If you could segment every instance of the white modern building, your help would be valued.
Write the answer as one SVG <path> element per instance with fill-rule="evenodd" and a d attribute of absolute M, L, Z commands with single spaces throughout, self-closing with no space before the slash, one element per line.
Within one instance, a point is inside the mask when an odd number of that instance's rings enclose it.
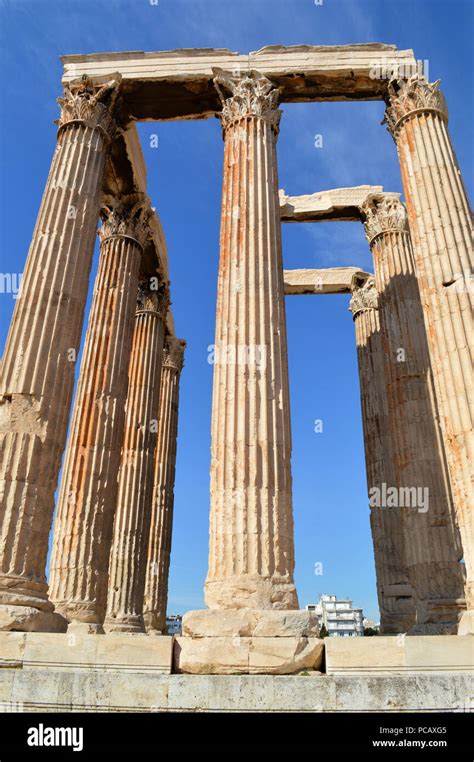
<path fill-rule="evenodd" d="M 361 608 L 354 608 L 350 599 L 339 599 L 334 595 L 322 594 L 319 603 L 306 605 L 306 610 L 314 612 L 318 618 L 320 627 L 324 624 L 330 636 L 363 636 L 364 631 L 363 620 L 363 612 Z"/>

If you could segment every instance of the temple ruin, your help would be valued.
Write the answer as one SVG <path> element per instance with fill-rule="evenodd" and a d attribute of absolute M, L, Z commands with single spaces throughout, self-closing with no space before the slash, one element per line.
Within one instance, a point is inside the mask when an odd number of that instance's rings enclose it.
<path fill-rule="evenodd" d="M 420 75 L 413 52 L 382 43 L 340 46 L 272 46 L 244 56 L 222 48 L 65 56 L 56 146 L 2 360 L 1 377 L 0 647 L 14 660 L 37 643 L 36 663 L 71 664 L 63 638 L 77 638 L 74 660 L 89 663 L 84 652 L 94 648 L 92 663 L 142 665 L 166 674 L 291 674 L 320 668 L 324 648 L 313 613 L 300 610 L 294 580 L 291 449 L 285 295 L 350 293 L 358 360 L 370 514 L 382 635 L 442 636 L 454 653 L 474 630 L 472 414 L 471 212 L 449 134 L 447 106 L 438 85 Z M 213 388 L 209 563 L 205 589 L 206 610 L 186 613 L 180 638 L 164 635 L 171 542 L 180 378 L 187 342 L 175 335 L 165 235 L 147 192 L 144 166 L 135 121 L 220 118 L 223 138 L 224 166 Z M 398 152 L 404 197 L 378 186 L 341 188 L 291 196 L 279 189 L 276 144 L 283 125 L 279 103 L 384 100 L 385 122 Z M 283 270 L 281 225 L 332 220 L 362 225 L 373 260 L 372 274 L 354 266 L 315 270 Z M 99 220 L 100 256 L 76 393 L 73 401 L 75 359 L 79 351 L 96 233 Z M 408 500 L 419 489 L 430 493 L 427 510 Z M 47 577 L 48 541 L 55 513 L 52 550 Z M 245 362 L 227 362 L 245 346 Z M 388 502 L 390 488 L 408 499 Z M 56 507 L 55 497 L 63 454 L 64 462 Z M 124 653 L 114 661 L 120 643 Z"/>

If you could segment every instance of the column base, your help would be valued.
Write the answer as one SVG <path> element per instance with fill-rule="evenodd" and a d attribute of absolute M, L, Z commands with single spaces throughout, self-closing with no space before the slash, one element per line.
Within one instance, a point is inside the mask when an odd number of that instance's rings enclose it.
<path fill-rule="evenodd" d="M 62 615 L 68 624 L 67 633 L 88 634 L 104 634 L 101 618 L 91 602 L 74 602 L 56 601 L 55 604 L 56 611 Z"/>
<path fill-rule="evenodd" d="M 400 612 L 399 614 L 382 615 L 381 619 L 380 632 L 381 635 L 393 635 L 402 634 L 407 632 L 416 625 L 414 616 L 409 616 Z"/>
<path fill-rule="evenodd" d="M 458 631 L 458 621 L 452 621 L 450 622 L 432 622 L 417 624 L 410 628 L 406 633 L 408 636 L 417 635 L 456 635 Z"/>
<path fill-rule="evenodd" d="M 159 614 L 148 612 L 144 612 L 143 616 L 143 620 L 146 631 L 149 634 L 162 634 L 166 632 L 166 615 Z"/>
<path fill-rule="evenodd" d="M 48 597 L 48 586 L 46 581 L 39 581 L 18 575 L 6 574 L 0 574 L 0 605 L 32 607 L 42 611 L 53 611 L 54 607 Z"/>
<path fill-rule="evenodd" d="M 411 585 L 405 581 L 383 585 L 382 590 L 382 598 L 385 605 L 382 604 L 380 611 L 381 615 L 380 635 L 393 635 L 405 633 L 416 624 L 415 598 L 414 591 Z"/>
<path fill-rule="evenodd" d="M 118 633 L 127 634 L 127 633 L 134 634 L 146 634 L 146 633 L 142 615 L 130 615 L 123 617 L 109 617 L 105 619 L 103 627 L 105 632 L 108 634 Z"/>
<path fill-rule="evenodd" d="M 0 631 L 48 632 L 65 632 L 67 627 L 67 621 L 55 611 L 52 603 L 48 598 L 48 587 L 46 582 L 33 580 L 17 575 L 10 575 L 2 574 L 0 578 Z"/>
<path fill-rule="evenodd" d="M 465 598 L 456 599 L 450 598 L 446 599 L 417 600 L 416 604 L 417 610 L 417 621 L 407 632 L 408 635 L 442 635 L 457 634 L 460 619 L 465 609 Z"/>
<path fill-rule="evenodd" d="M 0 631 L 40 632 L 63 633 L 67 631 L 67 622 L 61 615 L 52 611 L 44 611 L 31 606 L 0 604 Z"/>
<path fill-rule="evenodd" d="M 231 577 L 218 580 L 207 580 L 205 584 L 205 603 L 211 609 L 255 609 L 299 610 L 299 603 L 294 583 L 272 577 L 248 576 Z"/>
<path fill-rule="evenodd" d="M 193 674 L 294 674 L 305 670 L 316 671 L 322 666 L 323 640 L 318 638 L 319 628 L 316 616 L 308 611 L 236 609 L 228 610 L 189 611 L 183 618 L 183 635 L 176 638 L 174 658 L 175 667 L 178 672 Z"/>
<path fill-rule="evenodd" d="M 85 622 L 77 620 L 72 620 L 68 625 L 67 633 L 73 633 L 83 635 L 104 635 L 104 630 L 103 625 L 99 623 L 89 622 Z"/>

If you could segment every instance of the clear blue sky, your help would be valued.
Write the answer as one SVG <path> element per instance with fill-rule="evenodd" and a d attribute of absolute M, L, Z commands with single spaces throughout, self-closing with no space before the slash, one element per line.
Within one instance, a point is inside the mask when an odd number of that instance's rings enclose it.
<path fill-rule="evenodd" d="M 60 95 L 61 54 L 137 50 L 153 51 L 185 47 L 226 47 L 245 53 L 270 44 L 341 44 L 373 41 L 396 44 L 399 49 L 413 48 L 418 59 L 428 59 L 430 80 L 441 78 L 450 113 L 450 128 L 468 189 L 472 191 L 473 169 L 468 134 L 472 124 L 472 2 L 461 0 L 326 0 L 318 7 L 313 0 L 159 0 L 158 6 L 141 0 L 0 0 L 2 88 L 0 122 L 1 183 L 0 190 L 1 272 L 22 272 L 55 143 L 56 96 Z M 288 336 L 293 436 L 293 467 L 297 586 L 302 607 L 322 592 L 347 595 L 371 617 L 378 617 L 373 557 L 369 526 L 354 330 L 346 296 L 287 297 Z M 203 585 L 207 569 L 212 368 L 207 362 L 207 348 L 214 340 L 223 139 L 217 121 L 146 124 L 138 126 L 148 168 L 149 194 L 160 215 L 168 244 L 176 334 L 189 342 L 182 379 L 169 611 L 176 613 L 203 606 Z M 382 184 L 388 191 L 402 191 L 394 143 L 381 123 L 383 103 L 285 105 L 278 146 L 280 185 L 290 194 L 310 193 L 323 189 L 361 184 Z M 355 222 L 283 226 L 285 267 L 372 266 L 361 226 Z M 13 307 L 11 295 L 0 294 L 0 347 L 4 342 Z M 149 135 L 159 135 L 159 149 L 150 148 Z M 323 134 L 323 148 L 314 148 L 314 134 Z M 323 433 L 314 433 L 314 419 L 323 419 Z M 323 562 L 323 576 L 313 574 L 316 562 Z"/>

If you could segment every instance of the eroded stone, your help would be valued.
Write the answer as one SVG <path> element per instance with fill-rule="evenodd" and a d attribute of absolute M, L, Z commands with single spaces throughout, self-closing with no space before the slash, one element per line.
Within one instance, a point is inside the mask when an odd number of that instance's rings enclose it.
<path fill-rule="evenodd" d="M 319 670 L 322 660 L 324 642 L 318 638 L 290 637 L 240 637 L 206 637 L 200 638 L 180 637 L 176 638 L 174 661 L 176 671 L 191 674 L 293 674 L 304 669 Z"/>

